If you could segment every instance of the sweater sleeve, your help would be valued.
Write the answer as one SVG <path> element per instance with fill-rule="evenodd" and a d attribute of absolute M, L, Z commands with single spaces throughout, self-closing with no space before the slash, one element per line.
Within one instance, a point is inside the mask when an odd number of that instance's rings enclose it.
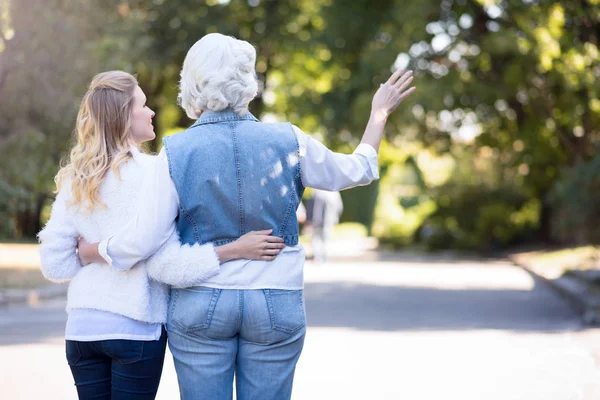
<path fill-rule="evenodd" d="M 67 208 L 67 187 L 70 185 L 64 185 L 63 190 L 60 191 L 52 207 L 51 217 L 42 231 L 38 232 L 38 238 L 40 242 L 39 248 L 41 263 L 41 271 L 45 278 L 51 281 L 60 283 L 70 281 L 82 267 L 76 250 L 78 241 L 79 233 L 72 217 Z"/>
<path fill-rule="evenodd" d="M 149 275 L 153 280 L 168 284 L 177 287 L 186 287 L 199 285 L 219 272 L 220 263 L 213 244 L 193 245 L 181 244 L 177 230 L 175 230 L 166 242 L 161 246 L 157 252 L 146 260 L 146 267 Z"/>

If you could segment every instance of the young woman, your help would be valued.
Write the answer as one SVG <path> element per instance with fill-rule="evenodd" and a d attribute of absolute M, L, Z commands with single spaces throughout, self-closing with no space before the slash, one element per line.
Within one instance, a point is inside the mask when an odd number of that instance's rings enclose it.
<path fill-rule="evenodd" d="M 82 268 L 76 250 L 79 237 L 91 242 L 97 241 L 118 231 L 145 199 L 138 196 L 140 187 L 145 176 L 153 173 L 155 158 L 140 151 L 141 143 L 155 138 L 152 122 L 155 113 L 146 106 L 146 97 L 133 76 L 122 71 L 111 71 L 95 75 L 81 103 L 76 124 L 77 142 L 71 151 L 69 163 L 60 170 L 56 178 L 58 194 L 46 227 L 39 233 L 42 272 L 50 280 L 59 282 L 70 281 L 67 305 L 66 354 L 80 399 L 154 399 L 158 388 L 165 354 L 166 334 L 162 324 L 166 323 L 169 285 L 184 287 L 201 284 L 207 279 L 219 273 L 220 263 L 239 258 L 270 260 L 283 248 L 283 240 L 269 235 L 270 231 L 250 232 L 232 243 L 216 248 L 211 244 L 181 246 L 176 232 L 172 233 L 155 255 L 132 266 L 101 263 L 92 263 Z"/>

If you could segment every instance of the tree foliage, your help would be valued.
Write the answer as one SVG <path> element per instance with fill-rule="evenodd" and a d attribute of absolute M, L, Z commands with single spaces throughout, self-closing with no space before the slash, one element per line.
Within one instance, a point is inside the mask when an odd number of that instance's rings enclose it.
<path fill-rule="evenodd" d="M 432 40 L 412 45 L 409 52 L 411 65 L 431 75 L 436 81 L 435 99 L 421 100 L 415 114 L 420 122 L 423 141 L 434 144 L 451 143 L 448 137 L 457 139 L 479 132 L 474 142 L 475 148 L 483 149 L 497 167 L 501 184 L 516 184 L 531 197 L 542 201 L 540 228 L 543 237 L 547 238 L 550 231 L 551 208 L 546 197 L 557 178 L 560 166 L 583 162 L 594 156 L 599 135 L 600 107 L 598 79 L 600 75 L 600 59 L 598 52 L 600 29 L 600 7 L 596 0 L 570 2 L 509 0 L 501 1 L 468 0 L 458 1 L 441 1 L 439 16 L 427 24 L 426 29 Z"/>
<path fill-rule="evenodd" d="M 457 160 L 455 174 L 448 173 L 447 190 L 469 197 L 470 206 L 502 217 L 482 216 L 491 226 L 530 203 L 528 218 L 536 209 L 538 221 L 532 224 L 544 238 L 551 230 L 556 202 L 548 201 L 562 168 L 585 164 L 595 157 L 600 115 L 599 85 L 600 71 L 600 5 L 598 0 L 432 0 L 410 1 L 388 0 L 325 1 L 297 0 L 209 0 L 198 2 L 178 0 L 111 0 L 103 2 L 64 0 L 0 0 L 0 145 L 7 156 L 0 159 L 0 213 L 15 216 L 15 203 L 35 214 L 52 189 L 51 178 L 68 143 L 77 104 L 88 80 L 99 70 L 118 68 L 136 73 L 156 115 L 159 135 L 190 123 L 176 104 L 179 70 L 188 48 L 202 36 L 211 32 L 230 34 L 250 42 L 257 48 L 257 73 L 263 89 L 250 111 L 267 120 L 288 120 L 340 151 L 352 151 L 367 122 L 373 90 L 396 68 L 413 68 L 418 92 L 393 115 L 386 131 L 391 157 L 382 157 L 382 181 L 378 188 L 344 194 L 348 204 L 346 217 L 359 218 L 370 225 L 377 193 L 380 199 L 376 218 L 386 220 L 381 201 L 393 202 L 404 211 L 427 203 L 427 213 L 461 213 L 461 204 L 446 208 L 443 182 L 432 182 L 423 171 L 432 169 L 417 160 L 422 152 L 439 155 L 449 154 Z M 519 202 L 499 200 L 502 206 L 488 205 L 488 197 L 508 188 L 519 196 Z M 400 212 L 394 226 L 378 225 L 382 232 L 408 232 L 401 224 L 408 214 Z M 483 175 L 464 173 L 460 168 L 476 168 L 480 164 L 492 165 Z M 466 231 L 477 231 L 467 219 L 455 218 L 457 226 Z M 403 192 L 411 176 L 422 176 L 419 184 Z M 13 226 L 25 234 L 34 232 L 17 219 Z M 482 196 L 466 195 L 481 186 Z M 457 194 L 452 201 L 456 203 L 467 201 Z M 482 228 L 481 234 L 490 235 L 493 229 Z M 160 148 L 158 139 L 151 148 Z"/>

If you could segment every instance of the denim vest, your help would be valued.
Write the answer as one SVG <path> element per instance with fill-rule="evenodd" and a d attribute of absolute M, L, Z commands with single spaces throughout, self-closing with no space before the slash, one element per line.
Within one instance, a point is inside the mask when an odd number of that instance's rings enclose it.
<path fill-rule="evenodd" d="M 249 231 L 273 229 L 272 234 L 283 238 L 286 245 L 298 245 L 298 226 L 296 211 L 304 190 L 300 177 L 299 146 L 292 125 L 288 123 L 269 124 L 260 122 L 251 113 L 241 116 L 230 110 L 220 112 L 204 111 L 199 119 L 187 130 L 162 140 L 167 154 L 170 173 L 180 199 L 180 211 L 177 221 L 177 225 L 182 243 L 200 243 L 213 242 L 218 246 L 234 241 Z"/>

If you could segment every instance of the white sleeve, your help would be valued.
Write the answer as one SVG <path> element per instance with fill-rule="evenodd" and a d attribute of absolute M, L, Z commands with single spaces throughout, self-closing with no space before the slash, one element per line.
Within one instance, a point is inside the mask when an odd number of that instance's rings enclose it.
<path fill-rule="evenodd" d="M 180 243 L 178 232 L 176 230 L 156 253 L 146 260 L 146 267 L 149 275 L 153 280 L 168 284 L 177 287 L 185 287 L 201 285 L 203 282 L 219 273 L 220 267 L 220 262 L 216 253 L 214 245 L 210 243 L 202 245 L 197 244 L 189 245 Z"/>
<path fill-rule="evenodd" d="M 116 234 L 102 241 L 99 246 L 99 254 L 110 265 L 114 268 L 122 270 L 130 269 L 138 262 L 147 258 L 158 250 L 173 234 L 176 230 L 175 220 L 179 210 L 179 196 L 170 175 L 166 153 L 163 148 L 159 154 L 153 169 L 147 173 L 141 188 L 136 215 Z"/>
<path fill-rule="evenodd" d="M 41 263 L 40 268 L 44 277 L 54 282 L 65 282 L 71 280 L 78 272 L 82 267 L 78 255 L 76 251 L 78 242 L 79 232 L 67 207 L 68 196 L 67 193 L 70 189 L 70 184 L 65 184 L 58 194 L 52 208 L 51 216 L 43 230 L 38 233 L 38 238 L 40 242 L 39 248 Z"/>
<path fill-rule="evenodd" d="M 304 186 L 319 189 L 331 191 L 338 191 L 357 186 L 366 185 L 379 178 L 378 165 L 378 155 L 376 150 L 368 144 L 360 144 L 352 154 L 344 154 L 333 152 L 321 143 L 307 135 L 294 125 L 294 131 L 298 140 L 300 152 L 300 160 L 301 178 Z"/>

